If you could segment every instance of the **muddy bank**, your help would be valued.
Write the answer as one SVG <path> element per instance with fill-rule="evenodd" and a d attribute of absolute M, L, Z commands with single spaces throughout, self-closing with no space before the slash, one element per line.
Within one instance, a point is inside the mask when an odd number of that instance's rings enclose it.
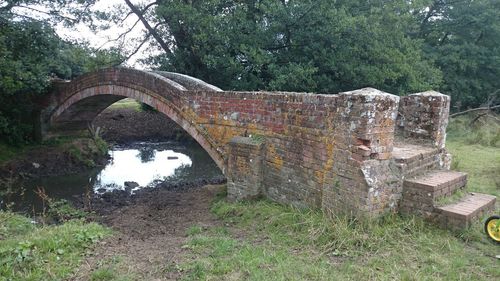
<path fill-rule="evenodd" d="M 62 145 L 41 145 L 32 148 L 15 158 L 0 166 L 0 180 L 23 178 L 32 178 L 80 173 L 90 168 L 103 166 L 110 160 L 106 153 L 99 153 L 99 148 L 89 139 L 74 139 Z M 172 140 L 188 142 L 193 140 L 181 127 L 164 115 L 155 111 L 144 111 L 137 108 L 107 108 L 94 121 L 94 125 L 102 128 L 102 138 L 109 143 L 127 144 L 139 141 L 168 141 Z"/>
<path fill-rule="evenodd" d="M 133 194 L 128 191 L 121 190 L 117 190 L 105 193 L 101 195 L 97 194 L 93 194 L 90 198 L 85 195 L 80 196 L 76 203 L 76 207 L 88 211 L 93 212 L 97 215 L 94 219 L 104 223 L 108 223 L 106 217 L 123 208 L 139 204 L 149 204 L 158 200 L 163 200 L 165 196 L 168 196 L 174 193 L 179 194 L 195 191 L 207 185 L 221 185 L 226 183 L 226 179 L 223 176 L 215 178 L 207 179 L 194 179 L 190 181 L 179 183 L 171 183 L 167 181 L 162 182 L 153 187 L 140 189 L 134 192 Z"/>
<path fill-rule="evenodd" d="M 79 269 L 70 280 L 90 280 L 91 273 L 100 268 L 107 262 L 119 259 L 121 268 L 135 277 L 134 280 L 178 280 L 182 277 L 178 271 L 170 270 L 185 261 L 185 253 L 190 250 L 183 248 L 188 238 L 186 233 L 187 229 L 193 226 L 208 228 L 223 225 L 210 211 L 211 205 L 216 195 L 224 191 L 224 185 L 210 185 L 201 187 L 170 190 L 163 188 L 146 192 L 134 198 L 132 204 L 128 204 L 99 216 L 100 221 L 116 231 L 115 235 L 99 244 L 84 261 Z"/>
<path fill-rule="evenodd" d="M 109 160 L 104 143 L 97 143 L 93 140 L 88 138 L 79 138 L 70 140 L 60 144 L 54 144 L 42 145 L 32 148 L 15 158 L 0 166 L 0 186 L 2 181 L 9 180 L 14 180 L 20 178 L 36 178 L 48 176 L 55 176 L 73 174 L 86 171 L 90 168 L 104 166 Z"/>
<path fill-rule="evenodd" d="M 95 118 L 93 125 L 102 128 L 103 132 L 102 136 L 107 142 L 126 143 L 140 141 L 148 141 L 152 142 L 173 140 L 178 141 L 188 141 L 192 139 L 184 130 L 173 121 L 163 114 L 156 111 L 145 111 L 135 108 L 108 108 Z"/>

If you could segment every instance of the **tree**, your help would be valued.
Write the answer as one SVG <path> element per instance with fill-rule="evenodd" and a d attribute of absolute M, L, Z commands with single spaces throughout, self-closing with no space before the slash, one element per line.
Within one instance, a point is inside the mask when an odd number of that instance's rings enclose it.
<path fill-rule="evenodd" d="M 276 90 L 335 92 L 368 86 L 372 86 L 397 94 L 439 87 L 441 75 L 430 60 L 422 55 L 421 41 L 407 36 L 407 19 L 399 16 L 400 1 L 372 1 L 371 5 L 360 8 L 366 1 L 291 0 L 287 1 L 265 0 L 194 0 L 190 1 L 176 0 L 163 0 L 136 7 L 128 0 L 123 1 L 146 27 L 148 34 L 144 39 L 153 39 L 164 52 L 160 55 L 152 58 L 148 61 L 161 69 L 186 73 L 200 78 L 226 89 L 249 90 L 265 89 Z"/>
<path fill-rule="evenodd" d="M 50 79 L 56 77 L 64 79 L 70 79 L 83 73 L 97 68 L 121 63 L 122 57 L 113 50 L 105 51 L 97 51 L 85 45 L 78 45 L 66 42 L 59 38 L 49 23 L 30 17 L 32 16 L 22 17 L 14 12 L 14 8 L 24 4 L 37 4 L 45 1 L 8 1 L 6 6 L 0 6 L 0 139 L 12 144 L 29 141 L 32 131 L 31 113 L 33 108 L 33 98 L 45 93 L 50 83 Z M 59 3 L 67 3 L 64 1 L 55 1 Z"/>
<path fill-rule="evenodd" d="M 456 109 L 477 107 L 486 102 L 496 100 L 500 102 L 500 2 L 492 0 L 435 0 L 424 3 L 427 8 L 417 15 L 419 31 L 417 35 L 425 41 L 424 49 L 427 56 L 432 59 L 443 73 L 444 81 L 441 91 L 452 96 Z"/>
<path fill-rule="evenodd" d="M 16 18 L 17 20 L 32 21 L 42 21 L 53 24 L 60 23 L 67 25 L 73 25 L 84 21 L 91 24 L 95 15 L 89 9 L 95 4 L 96 0 L 6 0 L 2 2 L 3 6 L 0 6 L 0 15 L 3 19 Z"/>

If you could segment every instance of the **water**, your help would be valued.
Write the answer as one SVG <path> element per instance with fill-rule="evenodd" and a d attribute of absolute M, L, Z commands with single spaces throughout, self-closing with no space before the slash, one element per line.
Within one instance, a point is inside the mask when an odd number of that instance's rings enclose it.
<path fill-rule="evenodd" d="M 89 170 L 83 173 L 29 180 L 16 184 L 14 192 L 3 198 L 3 207 L 9 203 L 14 203 L 13 210 L 23 212 L 31 212 L 41 210 L 42 206 L 42 201 L 36 193 L 37 187 L 43 187 L 49 198 L 73 200 L 88 192 L 100 194 L 115 190 L 124 190 L 133 193 L 142 188 L 151 188 L 162 182 L 167 182 L 172 184 L 195 181 L 201 179 L 212 179 L 221 177 L 222 173 L 204 149 L 196 143 L 183 144 L 175 142 L 152 143 L 148 142 L 140 143 L 134 143 L 124 146 L 117 146 L 110 150 L 111 161 L 105 167 Z M 139 186 L 132 188 L 126 188 L 125 182 L 134 182 Z"/>

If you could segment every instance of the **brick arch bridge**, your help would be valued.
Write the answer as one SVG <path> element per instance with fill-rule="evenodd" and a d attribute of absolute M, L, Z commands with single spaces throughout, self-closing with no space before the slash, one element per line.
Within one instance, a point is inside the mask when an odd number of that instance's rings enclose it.
<path fill-rule="evenodd" d="M 143 103 L 150 105 L 173 120 L 185 130 L 205 149 L 220 168 L 224 169 L 223 153 L 218 150 L 217 144 L 212 137 L 204 133 L 200 124 L 195 123 L 188 111 L 189 101 L 185 95 L 186 91 L 195 91 L 220 92 L 220 89 L 197 79 L 185 75 L 167 72 L 149 72 L 123 68 L 114 68 L 87 74 L 79 77 L 70 82 L 60 82 L 54 84 L 54 90 L 57 94 L 51 96 L 50 106 L 44 109 L 46 124 L 54 131 L 63 132 L 85 130 L 98 114 L 115 102 L 125 98 L 131 98 Z"/>
<path fill-rule="evenodd" d="M 209 154 L 228 178 L 228 198 L 238 200 L 264 196 L 276 201 L 302 207 L 321 208 L 330 213 L 344 213 L 373 216 L 396 210 L 447 220 L 442 211 L 431 202 L 414 202 L 415 193 L 405 178 L 427 173 L 434 169 L 449 169 L 449 158 L 444 148 L 450 98 L 434 91 L 410 95 L 402 98 L 370 88 L 330 95 L 282 92 L 241 92 L 225 91 L 189 76 L 166 72 L 149 72 L 124 68 L 110 68 L 84 75 L 68 82 L 55 82 L 51 93 L 41 102 L 37 127 L 42 137 L 54 132 L 84 129 L 104 109 L 118 100 L 128 97 L 150 105 L 176 122 L 194 138 Z M 458 182 L 454 177 L 450 181 Z"/>

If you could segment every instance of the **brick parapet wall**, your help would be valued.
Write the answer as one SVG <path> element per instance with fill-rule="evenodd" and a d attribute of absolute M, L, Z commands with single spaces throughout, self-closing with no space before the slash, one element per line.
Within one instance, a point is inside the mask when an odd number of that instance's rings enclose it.
<path fill-rule="evenodd" d="M 398 120 L 397 122 L 400 133 L 406 138 L 416 138 L 428 141 L 432 146 L 439 148 L 444 148 L 446 139 L 446 130 L 448 123 L 450 104 L 450 97 L 433 91 L 426 92 L 409 95 L 401 98 Z"/>
<path fill-rule="evenodd" d="M 338 110 L 340 114 L 334 117 L 334 121 L 340 129 L 335 136 L 335 145 L 332 170 L 327 173 L 322 195 L 322 208 L 331 213 L 345 213 L 357 215 L 375 215 L 396 207 L 396 198 L 391 197 L 393 186 L 389 187 L 381 177 L 390 177 L 381 172 L 372 174 L 372 170 L 382 165 L 387 166 L 392 155 L 395 123 L 399 101 L 399 97 L 378 91 L 374 89 L 364 89 L 340 94 L 343 100 Z"/>

